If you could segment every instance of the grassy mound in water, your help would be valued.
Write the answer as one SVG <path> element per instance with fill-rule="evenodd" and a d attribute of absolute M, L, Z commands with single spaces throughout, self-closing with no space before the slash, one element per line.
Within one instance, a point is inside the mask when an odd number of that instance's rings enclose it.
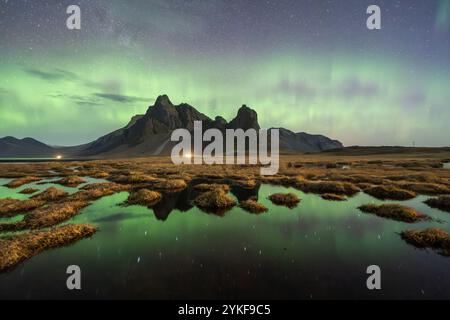
<path fill-rule="evenodd" d="M 325 200 L 336 201 L 343 201 L 347 200 L 346 196 L 342 195 L 339 195 L 330 193 L 326 193 L 321 195 L 321 198 Z"/>
<path fill-rule="evenodd" d="M 32 197 L 32 199 L 46 201 L 48 202 L 53 201 L 59 200 L 62 198 L 66 197 L 68 194 L 66 191 L 52 187 L 51 187 L 40 193 Z"/>
<path fill-rule="evenodd" d="M 350 196 L 354 195 L 361 190 L 353 184 L 348 182 L 330 181 L 316 181 L 298 180 L 296 187 L 302 191 L 306 193 L 325 194 L 346 195 Z"/>
<path fill-rule="evenodd" d="M 24 213 L 35 209 L 45 204 L 45 202 L 40 200 L 33 199 L 21 200 L 9 198 L 4 199 L 0 199 L 0 217 L 12 217 L 20 213 Z"/>
<path fill-rule="evenodd" d="M 206 183 L 202 183 L 194 186 L 195 189 L 203 191 L 209 191 L 217 189 L 221 189 L 227 192 L 230 190 L 230 186 L 226 184 L 218 184 L 214 183 L 210 184 Z"/>
<path fill-rule="evenodd" d="M 225 209 L 230 208 L 235 205 L 236 205 L 236 201 L 222 189 L 213 189 L 215 190 L 208 191 L 201 194 L 194 200 L 194 204 L 201 208 L 213 210 L 218 209 Z"/>
<path fill-rule="evenodd" d="M 56 184 L 58 184 L 69 187 L 77 187 L 77 186 L 86 182 L 85 180 L 78 176 L 68 176 L 54 182 Z"/>
<path fill-rule="evenodd" d="M 140 205 L 149 207 L 154 205 L 162 199 L 162 197 L 161 193 L 154 191 L 146 189 L 139 189 L 141 190 L 131 192 L 128 198 L 125 203 L 127 205 Z"/>
<path fill-rule="evenodd" d="M 450 196 L 438 196 L 440 197 L 432 198 L 428 199 L 424 201 L 427 205 L 433 208 L 437 208 L 444 211 L 450 212 Z"/>
<path fill-rule="evenodd" d="M 268 211 L 268 208 L 263 205 L 252 199 L 248 199 L 248 200 L 241 201 L 239 205 L 241 208 L 251 213 L 262 213 Z"/>
<path fill-rule="evenodd" d="M 26 188 L 24 189 L 18 193 L 23 194 L 27 195 L 35 193 L 39 191 L 39 189 L 31 188 Z"/>
<path fill-rule="evenodd" d="M 431 217 L 422 213 L 418 212 L 412 208 L 396 204 L 384 204 L 380 205 L 369 204 L 358 207 L 362 212 L 374 214 L 380 217 L 387 218 L 399 221 L 410 223 L 414 223 L 420 221 L 426 221 L 431 220 Z"/>
<path fill-rule="evenodd" d="M 83 238 L 91 236 L 96 232 L 96 228 L 94 226 L 86 224 L 73 224 L 71 225 L 66 225 L 61 227 L 53 228 L 47 231 L 39 231 L 31 232 L 0 238 L 0 272 L 4 272 L 10 270 L 16 266 L 21 262 L 30 258 L 40 253 L 45 250 L 71 244 Z"/>
<path fill-rule="evenodd" d="M 412 191 L 401 189 L 397 187 L 389 185 L 385 186 L 381 185 L 365 189 L 364 192 L 378 199 L 383 200 L 389 199 L 392 200 L 407 200 L 415 198 L 417 194 Z"/>
<path fill-rule="evenodd" d="M 300 200 L 295 194 L 291 193 L 277 193 L 270 195 L 269 198 L 273 203 L 277 205 L 282 205 L 291 208 L 295 207 L 300 201 Z"/>
<path fill-rule="evenodd" d="M 18 231 L 26 229 L 39 229 L 54 226 L 71 218 L 79 213 L 82 209 L 90 204 L 89 202 L 85 201 L 69 201 L 71 202 L 57 203 L 42 207 L 36 209 L 26 215 L 23 220 L 11 223 L 4 223 L 0 224 L 0 231 Z"/>
<path fill-rule="evenodd" d="M 41 178 L 33 176 L 24 176 L 26 177 L 17 178 L 11 181 L 5 185 L 6 187 L 11 188 L 17 188 L 21 186 L 32 182 L 36 182 L 42 180 Z"/>
<path fill-rule="evenodd" d="M 185 181 L 181 179 L 160 179 L 160 180 L 156 182 L 153 186 L 155 189 L 169 191 L 176 191 L 184 189 L 188 186 L 187 185 Z"/>
<path fill-rule="evenodd" d="M 105 182 L 107 183 L 96 183 L 87 185 L 83 187 L 77 192 L 69 196 L 68 199 L 70 201 L 91 201 L 96 200 L 105 196 L 113 195 L 118 192 L 125 191 L 129 190 L 130 186 L 114 183 Z"/>
<path fill-rule="evenodd" d="M 445 256 L 450 256 L 450 235 L 443 230 L 436 228 L 429 228 L 422 231 L 410 230 L 402 231 L 400 235 L 406 242 L 418 248 L 430 248 L 434 250 L 439 254 Z"/>

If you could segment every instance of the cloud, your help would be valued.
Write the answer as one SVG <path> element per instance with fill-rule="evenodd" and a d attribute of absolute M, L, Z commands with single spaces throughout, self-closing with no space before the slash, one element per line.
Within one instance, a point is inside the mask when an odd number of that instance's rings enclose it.
<path fill-rule="evenodd" d="M 283 93 L 295 95 L 293 96 L 298 97 L 310 97 L 315 95 L 316 91 L 313 87 L 313 86 L 303 81 L 291 81 L 288 79 L 282 79 L 277 85 L 276 90 Z"/>
<path fill-rule="evenodd" d="M 402 104 L 405 108 L 416 108 L 424 104 L 426 100 L 426 96 L 425 93 L 418 89 L 413 89 L 408 92 L 402 95 L 400 99 Z"/>
<path fill-rule="evenodd" d="M 363 97 L 367 98 L 375 96 L 380 92 L 380 88 L 378 84 L 373 82 L 365 82 L 357 78 L 353 78 L 345 81 L 337 87 L 336 92 L 340 95 L 344 96 L 346 98 Z"/>
<path fill-rule="evenodd" d="M 25 68 L 24 71 L 25 72 L 30 75 L 41 80 L 53 82 L 54 81 L 78 81 L 81 79 L 77 75 L 71 72 L 65 70 L 59 69 L 54 69 L 50 71 L 43 71 L 38 69 L 30 68 Z"/>
<path fill-rule="evenodd" d="M 116 102 L 123 103 L 128 103 L 145 102 L 150 100 L 150 99 L 139 97 L 122 95 L 118 94 L 104 93 L 95 93 L 94 95 L 98 97 Z"/>

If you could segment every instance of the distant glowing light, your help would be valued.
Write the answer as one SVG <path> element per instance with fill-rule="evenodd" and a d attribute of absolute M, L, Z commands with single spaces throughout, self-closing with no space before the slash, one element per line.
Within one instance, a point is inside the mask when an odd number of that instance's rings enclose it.
<path fill-rule="evenodd" d="M 192 154 L 190 153 L 186 153 L 182 155 L 186 158 L 190 158 L 188 159 L 192 158 Z"/>
<path fill-rule="evenodd" d="M 57 155 L 56 158 L 58 160 L 62 159 L 62 155 Z"/>

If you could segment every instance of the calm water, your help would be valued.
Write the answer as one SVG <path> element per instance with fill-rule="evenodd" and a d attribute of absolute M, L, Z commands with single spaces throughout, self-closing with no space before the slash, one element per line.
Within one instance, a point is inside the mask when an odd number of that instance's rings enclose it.
<path fill-rule="evenodd" d="M 252 191 L 232 189 L 236 198 L 243 199 L 257 194 L 260 202 L 269 207 L 269 212 L 257 215 L 235 208 L 222 216 L 207 214 L 188 204 L 195 194 L 191 189 L 169 196 L 153 210 L 138 206 L 120 207 L 129 194 L 124 192 L 98 200 L 70 222 L 95 224 L 100 229 L 92 238 L 82 240 L 71 246 L 47 251 L 25 262 L 9 273 L 0 275 L 0 298 L 256 298 L 318 299 L 323 298 L 450 298 L 450 259 L 429 251 L 418 250 L 402 241 L 397 233 L 404 229 L 437 226 L 450 232 L 449 223 L 450 214 L 429 208 L 423 202 L 424 196 L 403 203 L 444 221 L 409 225 L 361 213 L 356 208 L 361 204 L 380 201 L 362 193 L 345 202 L 326 201 L 315 195 L 305 194 L 294 189 L 264 185 Z M 303 199 L 297 208 L 291 209 L 272 205 L 267 196 L 274 192 L 294 192 Z M 382 291 L 373 292 L 366 290 L 366 267 L 372 264 L 380 265 L 382 273 Z M 66 290 L 66 267 L 72 264 L 80 265 L 82 272 L 82 290 L 75 292 Z M 16 193 L 25 187 L 14 190 L 0 187 L 0 197 L 27 198 Z M 10 180 L 0 179 L 0 185 Z M 50 185 L 38 186 L 44 189 Z M 75 188 L 65 188 L 73 192 Z"/>
<path fill-rule="evenodd" d="M 450 162 L 448 163 L 444 163 L 443 166 L 444 169 L 450 169 Z"/>

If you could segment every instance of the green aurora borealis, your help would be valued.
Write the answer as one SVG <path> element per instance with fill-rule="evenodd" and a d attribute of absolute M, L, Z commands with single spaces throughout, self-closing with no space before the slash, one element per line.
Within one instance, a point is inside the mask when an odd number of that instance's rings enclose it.
<path fill-rule="evenodd" d="M 430 10 L 430 20 L 418 21 L 417 29 L 427 28 L 429 36 L 414 36 L 414 28 L 403 40 L 398 34 L 392 35 L 388 29 L 397 26 L 387 19 L 385 26 L 375 34 L 361 27 L 361 36 L 352 39 L 352 30 L 347 37 L 340 32 L 336 41 L 325 41 L 333 37 L 332 33 L 322 37 L 302 34 L 297 42 L 290 41 L 290 35 L 280 37 L 278 32 L 269 46 L 262 36 L 244 46 L 242 41 L 208 47 L 209 38 L 199 43 L 170 45 L 181 31 L 175 27 L 161 37 L 167 36 L 167 43 L 160 44 L 160 40 L 141 42 L 145 29 L 140 28 L 139 35 L 122 32 L 108 33 L 93 32 L 87 20 L 86 30 L 76 31 L 62 30 L 51 39 L 45 39 L 45 32 L 25 29 L 27 36 L 22 39 L 12 35 L 17 26 L 10 22 L 9 34 L 0 35 L 0 47 L 2 54 L 0 61 L 0 136 L 33 137 L 49 144 L 70 145 L 85 143 L 125 125 L 133 115 L 144 113 L 158 95 L 166 92 L 174 103 L 187 102 L 209 116 L 222 115 L 229 121 L 236 113 L 239 105 L 246 104 L 258 111 L 260 125 L 265 128 L 282 126 L 292 130 L 323 134 L 342 141 L 346 145 L 410 145 L 414 141 L 417 146 L 439 146 L 450 145 L 450 88 L 448 5 L 443 3 Z M 190 28 L 186 37 L 197 35 L 203 27 L 189 22 Z M 131 17 L 118 8 L 111 15 Z M 318 33 L 333 27 L 321 24 Z M 56 21 L 64 23 L 64 12 Z M 308 24 L 311 30 L 315 30 L 314 20 Z M 228 39 L 219 39 L 221 43 L 232 41 Z M 405 22 L 401 27 L 411 27 Z M 416 53 L 410 48 L 420 48 Z M 46 28 L 40 21 L 39 28 Z M 110 6 L 119 5 L 113 1 Z M 176 49 L 168 51 L 169 46 Z"/>

